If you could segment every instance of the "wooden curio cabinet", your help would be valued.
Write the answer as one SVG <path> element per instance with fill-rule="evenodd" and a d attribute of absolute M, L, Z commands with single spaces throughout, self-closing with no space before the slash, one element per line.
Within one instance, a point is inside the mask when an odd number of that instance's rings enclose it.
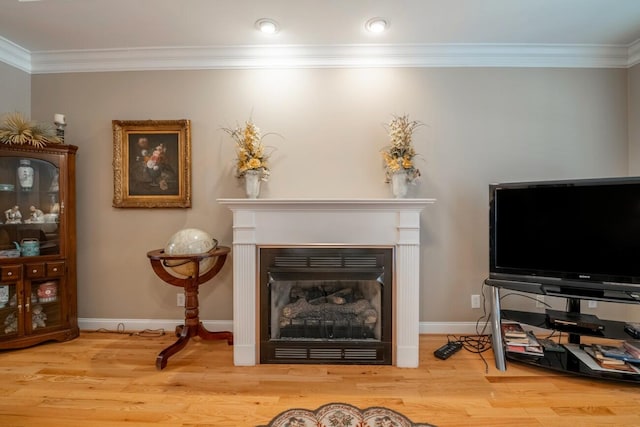
<path fill-rule="evenodd" d="M 76 269 L 75 159 L 77 146 L 57 144 L 41 148 L 0 144 L 0 350 L 26 347 L 50 340 L 63 341 L 79 336 L 77 317 Z"/>

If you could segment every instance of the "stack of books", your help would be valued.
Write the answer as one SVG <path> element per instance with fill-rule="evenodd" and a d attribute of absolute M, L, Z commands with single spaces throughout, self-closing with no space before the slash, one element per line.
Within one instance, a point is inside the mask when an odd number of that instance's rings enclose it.
<path fill-rule="evenodd" d="M 640 340 L 627 340 L 622 343 L 622 345 L 628 354 L 637 359 L 640 359 Z"/>
<path fill-rule="evenodd" d="M 571 347 L 564 345 L 593 370 L 628 373 L 636 374 L 640 373 L 640 340 L 634 340 L 632 341 L 626 341 L 617 346 L 600 344 L 585 345 L 581 351 L 578 345 Z M 591 356 L 585 359 L 585 355 Z"/>
<path fill-rule="evenodd" d="M 505 347 L 507 352 L 539 357 L 544 356 L 544 351 L 541 345 L 531 331 L 525 331 L 519 323 L 511 322 L 503 322 L 501 325 Z"/>
<path fill-rule="evenodd" d="M 620 346 L 613 346 L 597 344 L 592 345 L 593 351 L 597 358 L 605 362 L 609 366 L 616 366 L 632 364 L 632 367 L 637 369 L 640 362 L 640 341 L 636 340 L 631 341 L 624 341 Z"/>

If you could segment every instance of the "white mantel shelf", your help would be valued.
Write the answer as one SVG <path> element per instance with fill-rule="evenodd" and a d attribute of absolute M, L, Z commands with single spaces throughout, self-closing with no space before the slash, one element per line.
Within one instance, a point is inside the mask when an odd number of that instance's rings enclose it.
<path fill-rule="evenodd" d="M 321 199 L 309 198 L 257 199 L 217 199 L 220 204 L 227 205 L 232 208 L 271 209 L 275 207 L 286 209 L 294 209 L 309 208 L 326 210 L 327 209 L 372 209 L 395 210 L 399 207 L 410 208 L 423 208 L 428 204 L 435 203 L 435 199 L 386 198 L 382 199 Z"/>
<path fill-rule="evenodd" d="M 219 203 L 228 207 L 233 213 L 233 294 L 234 364 L 240 366 L 254 366 L 258 358 L 258 342 L 256 316 L 258 311 L 257 288 L 257 247 L 270 245 L 295 246 L 321 245 L 390 246 L 395 248 L 394 301 L 394 349 L 393 364 L 399 367 L 418 367 L 419 317 L 420 225 L 421 213 L 427 205 L 435 203 L 435 199 L 326 199 L 297 198 L 293 199 L 217 199 Z"/>

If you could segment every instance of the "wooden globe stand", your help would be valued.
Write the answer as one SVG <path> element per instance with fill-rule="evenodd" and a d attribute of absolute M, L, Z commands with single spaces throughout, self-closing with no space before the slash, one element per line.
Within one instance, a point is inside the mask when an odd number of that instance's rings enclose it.
<path fill-rule="evenodd" d="M 171 285 L 184 288 L 185 298 L 185 323 L 176 327 L 175 333 L 178 338 L 176 342 L 159 353 L 156 359 L 156 366 L 159 371 L 165 368 L 170 357 L 185 347 L 191 337 L 197 336 L 205 340 L 213 340 L 226 339 L 229 345 L 233 344 L 233 334 L 227 331 L 215 332 L 208 331 L 199 319 L 199 308 L 198 295 L 199 285 L 211 280 L 222 268 L 230 251 L 229 247 L 218 246 L 207 252 L 198 254 L 170 255 L 164 253 L 164 249 L 153 250 L 147 253 L 154 271 L 163 281 Z M 166 262 L 174 262 L 193 263 L 193 275 L 183 278 L 172 275 L 167 270 Z M 202 275 L 199 274 L 200 261 L 213 257 L 217 257 L 215 264 L 211 269 Z"/>

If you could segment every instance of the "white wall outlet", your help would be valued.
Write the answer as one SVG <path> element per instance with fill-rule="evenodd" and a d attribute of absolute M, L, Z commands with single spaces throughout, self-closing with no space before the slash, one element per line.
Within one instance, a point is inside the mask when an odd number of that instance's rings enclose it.
<path fill-rule="evenodd" d="M 544 301 L 544 295 L 537 295 L 536 298 L 536 307 L 543 307 L 545 306 Z"/>
<path fill-rule="evenodd" d="M 588 300 L 588 308 L 597 308 L 598 306 L 598 302 L 594 300 Z"/>
<path fill-rule="evenodd" d="M 471 295 L 471 308 L 475 309 L 476 308 L 480 308 L 480 303 L 481 303 L 480 299 L 480 295 L 474 294 L 475 295 Z"/>
<path fill-rule="evenodd" d="M 176 298 L 178 308 L 179 307 L 184 307 L 185 305 L 185 297 L 184 293 L 177 293 Z"/>

